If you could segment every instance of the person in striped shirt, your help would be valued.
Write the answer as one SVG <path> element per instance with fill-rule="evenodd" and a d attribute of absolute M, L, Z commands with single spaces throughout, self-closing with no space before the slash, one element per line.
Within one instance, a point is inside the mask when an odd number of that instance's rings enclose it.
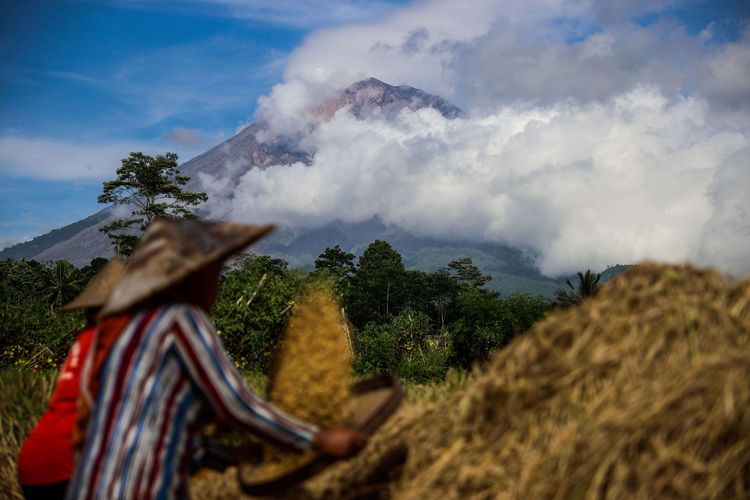
<path fill-rule="evenodd" d="M 128 266 L 126 275 L 112 293 L 101 314 L 116 318 L 111 329 L 103 319 L 96 352 L 87 360 L 88 391 L 93 401 L 87 421 L 83 446 L 68 492 L 68 498 L 186 498 L 189 462 L 199 446 L 202 428 L 212 415 L 235 428 L 254 432 L 275 443 L 300 450 L 314 448 L 322 453 L 339 457 L 352 456 L 366 444 L 366 437 L 351 429 L 319 429 L 316 425 L 295 419 L 255 395 L 229 360 L 205 311 L 209 310 L 218 293 L 218 277 L 224 260 L 269 232 L 273 228 L 189 220 L 157 219 L 145 232 Z"/>

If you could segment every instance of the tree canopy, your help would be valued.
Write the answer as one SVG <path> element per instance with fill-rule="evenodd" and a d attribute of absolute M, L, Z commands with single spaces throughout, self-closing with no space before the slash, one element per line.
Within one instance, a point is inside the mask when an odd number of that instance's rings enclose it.
<path fill-rule="evenodd" d="M 556 293 L 556 303 L 563 307 L 568 307 L 579 304 L 585 299 L 594 295 L 600 287 L 599 282 L 602 274 L 594 273 L 587 269 L 585 273 L 577 272 L 578 280 L 577 286 L 574 286 L 570 279 L 566 280 L 566 284 L 569 289 L 559 288 Z"/>
<path fill-rule="evenodd" d="M 365 324 L 370 321 L 379 320 L 397 312 L 400 308 L 404 299 L 406 271 L 400 254 L 388 243 L 382 240 L 375 240 L 365 250 L 359 259 L 356 271 L 352 279 L 353 289 L 350 305 L 350 315 L 355 324 Z"/>
<path fill-rule="evenodd" d="M 350 288 L 350 280 L 356 269 L 354 263 L 355 255 L 341 249 L 339 245 L 335 245 L 333 248 L 327 247 L 314 262 L 315 270 L 329 273 L 334 283 L 334 289 L 342 297 L 347 296 Z"/>
<path fill-rule="evenodd" d="M 457 281 L 460 286 L 472 286 L 477 288 L 481 287 L 492 279 L 492 275 L 483 275 L 477 266 L 475 265 L 470 257 L 462 257 L 462 258 L 449 262 L 448 267 L 453 273 Z"/>
<path fill-rule="evenodd" d="M 181 189 L 191 178 L 179 174 L 176 153 L 168 153 L 154 157 L 139 152 L 132 152 L 128 158 L 123 159 L 121 167 L 117 169 L 117 178 L 103 183 L 103 193 L 97 197 L 98 203 L 121 205 L 131 208 L 130 217 L 116 219 L 99 230 L 108 235 L 119 255 L 130 256 L 141 234 L 154 218 L 161 216 L 185 218 L 195 218 L 194 208 L 208 199 L 207 194 L 202 192 L 189 192 Z"/>

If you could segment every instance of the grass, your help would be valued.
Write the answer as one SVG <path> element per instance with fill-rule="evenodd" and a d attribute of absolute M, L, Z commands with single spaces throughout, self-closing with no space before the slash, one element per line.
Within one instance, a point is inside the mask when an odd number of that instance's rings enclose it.
<path fill-rule="evenodd" d="M 16 461 L 19 450 L 24 438 L 35 424 L 45 409 L 56 379 L 57 371 L 39 371 L 31 369 L 19 369 L 13 368 L 0 371 L 0 425 L 0 491 L 5 492 L 11 498 L 23 499 L 17 484 Z"/>

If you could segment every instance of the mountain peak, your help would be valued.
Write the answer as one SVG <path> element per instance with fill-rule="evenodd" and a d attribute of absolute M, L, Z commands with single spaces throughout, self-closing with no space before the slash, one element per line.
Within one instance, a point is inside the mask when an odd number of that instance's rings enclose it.
<path fill-rule="evenodd" d="M 336 111 L 346 106 L 350 106 L 352 114 L 360 119 L 377 114 L 391 118 L 405 108 L 413 111 L 427 107 L 435 109 L 445 117 L 451 119 L 464 115 L 459 108 L 442 98 L 410 86 L 393 86 L 375 78 L 371 77 L 355 82 L 345 89 L 336 97 L 324 102 L 313 111 L 313 115 L 326 120 L 331 118 Z"/>

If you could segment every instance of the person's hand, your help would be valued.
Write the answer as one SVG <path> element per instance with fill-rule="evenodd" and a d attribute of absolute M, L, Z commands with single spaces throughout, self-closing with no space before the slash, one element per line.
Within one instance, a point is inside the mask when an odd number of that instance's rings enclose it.
<path fill-rule="evenodd" d="M 322 429 L 317 435 L 313 444 L 314 448 L 323 454 L 338 458 L 347 458 L 356 455 L 367 443 L 367 436 L 360 432 L 350 429 L 344 428 Z"/>

